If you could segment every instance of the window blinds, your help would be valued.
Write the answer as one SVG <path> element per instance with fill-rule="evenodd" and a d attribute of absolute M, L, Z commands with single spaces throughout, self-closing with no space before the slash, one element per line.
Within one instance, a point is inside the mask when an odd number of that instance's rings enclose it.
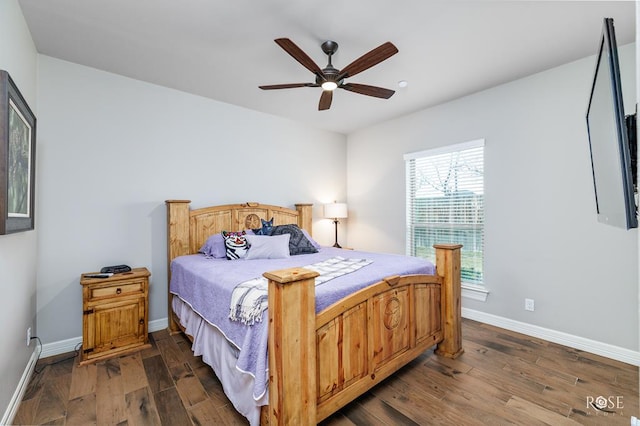
<path fill-rule="evenodd" d="M 462 281 L 478 284 L 483 284 L 484 200 L 484 140 L 477 140 L 447 147 L 405 155 L 406 173 L 407 254 L 434 259 L 435 254 L 432 246 L 436 243 L 456 243 L 463 244 L 462 255 Z"/>

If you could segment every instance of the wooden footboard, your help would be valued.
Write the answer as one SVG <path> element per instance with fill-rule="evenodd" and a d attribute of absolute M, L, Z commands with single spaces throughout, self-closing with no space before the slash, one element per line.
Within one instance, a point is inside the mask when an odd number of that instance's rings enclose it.
<path fill-rule="evenodd" d="M 463 352 L 461 345 L 460 267 L 460 245 L 436 245 L 437 275 L 417 275 L 389 277 L 344 299 L 315 315 L 314 279 L 316 272 L 298 268 L 269 272 L 264 274 L 269 280 L 269 405 L 263 412 L 262 421 L 266 424 L 316 424 L 365 392 L 435 344 L 439 355 L 455 358 Z"/>

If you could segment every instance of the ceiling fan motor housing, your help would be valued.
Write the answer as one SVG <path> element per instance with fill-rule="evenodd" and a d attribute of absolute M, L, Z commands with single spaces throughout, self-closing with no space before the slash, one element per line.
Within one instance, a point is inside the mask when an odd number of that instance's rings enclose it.
<path fill-rule="evenodd" d="M 336 82 L 339 86 L 344 80 L 343 78 L 338 82 L 336 78 L 338 77 L 339 71 L 329 64 L 328 66 L 322 69 L 323 75 L 316 75 L 316 84 L 321 84 L 326 81 L 331 81 Z"/>

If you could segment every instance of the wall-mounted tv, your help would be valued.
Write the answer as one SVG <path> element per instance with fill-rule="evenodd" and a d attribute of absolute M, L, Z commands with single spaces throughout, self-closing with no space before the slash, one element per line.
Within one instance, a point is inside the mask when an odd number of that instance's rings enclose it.
<path fill-rule="evenodd" d="M 613 19 L 605 17 L 595 72 L 586 116 L 595 194 L 597 217 L 599 222 L 625 229 L 638 228 L 637 210 L 634 196 L 636 189 L 635 174 L 635 160 L 632 165 L 631 150 L 635 152 L 630 143 L 636 144 L 635 114 L 625 117 L 620 76 L 620 71 Z"/>

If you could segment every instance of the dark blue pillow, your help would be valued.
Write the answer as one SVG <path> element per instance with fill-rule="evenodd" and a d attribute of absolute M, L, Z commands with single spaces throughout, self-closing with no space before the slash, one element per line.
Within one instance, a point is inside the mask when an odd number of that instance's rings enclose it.
<path fill-rule="evenodd" d="M 262 226 L 261 228 L 253 229 L 254 233 L 257 235 L 263 235 L 267 236 L 271 235 L 271 233 L 273 226 L 274 219 L 272 216 L 271 220 L 267 221 L 263 219 L 261 219 Z"/>
<path fill-rule="evenodd" d="M 317 253 L 318 251 L 311 242 L 307 239 L 302 230 L 297 225 L 291 224 L 283 225 L 273 226 L 270 235 L 281 235 L 286 233 L 290 234 L 289 247 L 290 255 L 295 255 Z"/>

